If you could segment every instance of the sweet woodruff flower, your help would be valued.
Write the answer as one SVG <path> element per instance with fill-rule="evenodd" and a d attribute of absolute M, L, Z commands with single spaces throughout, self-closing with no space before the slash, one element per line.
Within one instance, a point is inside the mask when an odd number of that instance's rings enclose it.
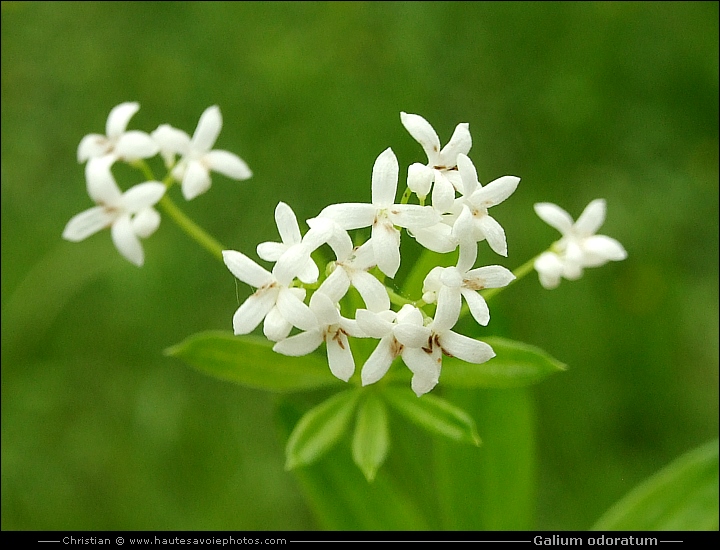
<path fill-rule="evenodd" d="M 222 116 L 217 106 L 212 106 L 205 110 L 201 116 L 192 138 L 184 132 L 168 125 L 162 125 L 155 130 L 152 135 L 157 142 L 167 165 L 173 165 L 175 153 L 181 155 L 181 159 L 172 171 L 173 177 L 180 182 L 183 194 L 186 200 L 190 200 L 207 191 L 211 185 L 210 171 L 214 171 L 237 180 L 244 180 L 251 177 L 252 173 L 246 163 L 235 154 L 224 150 L 211 150 L 222 127 Z"/>
<path fill-rule="evenodd" d="M 358 326 L 368 337 L 379 338 L 380 341 L 364 365 L 361 374 L 363 386 L 377 382 L 385 375 L 396 357 L 401 356 L 405 364 L 413 373 L 411 387 L 419 397 L 437 384 L 440 373 L 439 367 L 427 346 L 432 337 L 431 330 L 423 325 L 423 313 L 417 308 L 406 303 L 398 312 L 389 310 L 377 313 L 362 309 L 357 310 L 356 317 Z"/>
<path fill-rule="evenodd" d="M 331 219 L 344 229 L 348 230 L 371 226 L 371 237 L 373 252 L 378 268 L 389 277 L 394 277 L 400 265 L 400 232 L 395 226 L 407 228 L 411 230 L 431 226 L 440 220 L 439 215 L 430 207 L 406 204 L 395 204 L 399 169 L 398 161 L 392 150 L 388 148 L 378 156 L 373 167 L 372 176 L 372 204 L 354 203 L 334 204 L 323 209 L 318 217 Z"/>
<path fill-rule="evenodd" d="M 472 219 L 472 239 L 479 242 L 486 239 L 492 250 L 503 256 L 507 256 L 507 246 L 505 233 L 501 225 L 488 214 L 488 209 L 504 201 L 515 191 L 521 179 L 513 176 L 504 176 L 493 181 L 484 186 L 479 183 L 476 170 L 471 160 L 464 154 L 458 154 L 457 159 L 457 166 L 462 180 L 461 197 L 456 200 L 453 206 L 454 211 L 459 217 L 470 215 Z M 454 226 L 453 236 L 459 241 L 461 237 Z"/>
<path fill-rule="evenodd" d="M 128 161 L 151 157 L 157 154 L 159 149 L 157 144 L 147 133 L 139 131 L 125 131 L 130 119 L 139 109 L 139 104 L 135 102 L 125 102 L 113 108 L 108 117 L 106 124 L 106 135 L 94 134 L 89 134 L 82 138 L 77 153 L 78 162 L 84 162 L 88 159 L 111 155 L 116 159 Z"/>
<path fill-rule="evenodd" d="M 448 211 L 452 205 L 455 197 L 455 192 L 460 184 L 456 160 L 459 153 L 466 154 L 470 151 L 472 144 L 468 123 L 461 123 L 457 125 L 449 142 L 441 150 L 439 137 L 431 125 L 422 116 L 401 112 L 401 122 L 415 140 L 419 142 L 428 157 L 428 164 L 415 163 L 408 168 L 407 186 L 423 200 L 427 195 L 433 182 L 432 203 L 434 208 L 441 213 Z"/>
<path fill-rule="evenodd" d="M 553 245 L 550 251 L 544 252 L 535 260 L 534 267 L 538 273 L 540 282 L 547 290 L 558 286 L 562 277 L 572 281 L 578 279 L 582 276 L 584 268 L 601 266 L 609 261 L 619 261 L 627 258 L 627 252 L 617 240 L 603 235 L 594 235 L 606 219 L 606 203 L 604 199 L 596 199 L 589 204 L 575 223 L 570 215 L 557 205 L 550 203 L 536 203 L 534 208 L 538 216 L 561 233 L 563 237 Z"/>
<path fill-rule="evenodd" d="M 110 169 L 114 159 L 111 155 L 106 157 L 91 159 L 86 166 L 87 191 L 90 197 L 96 202 L 96 206 L 74 216 L 67 224 L 62 235 L 65 239 L 75 242 L 80 241 L 105 228 L 110 226 L 112 239 L 119 252 L 128 260 L 138 266 L 142 266 L 144 262 L 144 252 L 139 237 L 149 237 L 159 226 L 160 216 L 152 206 L 162 198 L 166 188 L 162 183 L 154 181 L 139 184 L 122 193 L 116 183 Z"/>
<path fill-rule="evenodd" d="M 304 302 L 305 290 L 298 288 L 289 288 L 292 281 L 305 264 L 305 259 L 300 255 L 296 255 L 291 262 L 277 263 L 271 273 L 240 252 L 229 250 L 222 251 L 224 263 L 235 277 L 257 289 L 236 311 L 233 317 L 233 328 L 236 335 L 251 333 L 264 319 L 264 335 L 274 342 L 287 337 L 294 325 L 305 330 L 312 330 L 317 324 L 315 316 Z"/>
<path fill-rule="evenodd" d="M 312 296 L 308 306 L 315 317 L 315 325 L 300 333 L 280 341 L 274 345 L 273 350 L 284 355 L 295 356 L 307 355 L 317 349 L 325 341 L 329 366 L 332 373 L 338 378 L 347 382 L 354 372 L 355 368 L 354 360 L 349 346 L 348 335 L 360 337 L 365 335 L 357 328 L 356 322 L 341 316 L 332 299 L 323 292 L 323 284 Z"/>

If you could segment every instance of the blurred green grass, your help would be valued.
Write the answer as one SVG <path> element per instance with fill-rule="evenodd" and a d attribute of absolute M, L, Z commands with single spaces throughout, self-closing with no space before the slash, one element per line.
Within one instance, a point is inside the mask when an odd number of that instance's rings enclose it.
<path fill-rule="evenodd" d="M 469 122 L 474 144 L 470 153 L 483 183 L 508 173 L 523 178 L 516 194 L 493 212 L 508 234 L 509 259 L 482 252 L 479 262 L 518 266 L 558 236 L 532 213 L 533 202 L 556 201 L 576 218 L 590 199 L 606 197 L 609 215 L 601 232 L 619 239 L 630 253 L 627 261 L 589 270 L 582 280 L 545 292 L 532 275 L 492 301 L 489 331 L 544 348 L 571 368 L 534 388 L 538 433 L 538 529 L 586 529 L 631 488 L 682 453 L 718 435 L 718 3 L 593 3 L 335 2 L 147 3 L 3 2 L 2 7 L 1 231 L 2 271 L 2 529 L 311 529 L 317 526 L 293 476 L 283 471 L 283 452 L 272 421 L 273 397 L 206 378 L 160 352 L 195 331 L 230 328 L 236 301 L 232 275 L 167 221 L 145 244 L 146 264 L 140 271 L 117 256 L 106 231 L 76 245 L 59 238 L 69 217 L 90 206 L 75 149 L 84 134 L 102 131 L 110 108 L 124 100 L 141 102 L 130 127 L 149 131 L 166 122 L 191 133 L 206 106 L 219 104 L 226 122 L 216 146 L 239 153 L 256 175 L 242 184 L 214 175 L 211 192 L 181 207 L 227 246 L 253 255 L 256 243 L 276 238 L 272 212 L 279 199 L 289 203 L 302 221 L 331 203 L 368 200 L 371 167 L 379 152 L 392 146 L 404 172 L 409 163 L 423 160 L 422 152 L 399 122 L 400 110 L 427 117 L 445 143 L 458 122 Z"/>

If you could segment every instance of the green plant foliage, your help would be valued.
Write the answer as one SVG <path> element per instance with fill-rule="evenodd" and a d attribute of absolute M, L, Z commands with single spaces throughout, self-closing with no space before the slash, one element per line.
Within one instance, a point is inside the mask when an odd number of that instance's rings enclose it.
<path fill-rule="evenodd" d="M 637 531 L 696 530 L 718 530 L 719 496 L 718 484 L 719 480 L 718 440 L 714 440 L 685 454 L 639 485 L 604 514 L 593 527 L 594 530 L 633 530 Z"/>
<path fill-rule="evenodd" d="M 352 445 L 352 454 L 355 464 L 361 469 L 368 481 L 373 481 L 378 470 L 385 460 L 390 442 L 386 404 L 373 392 L 367 392 L 367 396 L 363 400 L 358 411 L 355 430 Z"/>
<path fill-rule="evenodd" d="M 395 473 L 381 469 L 372 483 L 368 483 L 366 478 L 353 462 L 347 445 L 339 444 L 316 462 L 306 467 L 295 469 L 294 472 L 322 529 L 351 531 L 362 530 L 425 530 L 438 528 L 437 523 L 431 522 L 418 501 L 418 495 L 412 485 L 399 483 Z M 286 396 L 282 396 L 278 404 L 277 420 L 283 433 L 288 435 L 302 414 L 302 410 Z"/>
<path fill-rule="evenodd" d="M 554 373 L 566 370 L 566 366 L 535 346 L 499 337 L 487 337 L 481 339 L 491 345 L 496 354 L 494 358 L 482 364 L 471 364 L 452 357 L 444 358 L 441 379 L 441 384 L 451 387 L 462 388 L 509 388 L 529 385 L 537 383 Z"/>
<path fill-rule="evenodd" d="M 474 421 L 467 413 L 442 398 L 427 394 L 419 398 L 413 394 L 409 388 L 384 388 L 383 396 L 393 408 L 412 422 L 435 434 L 443 436 L 455 441 L 478 445 L 481 441 L 477 433 Z"/>
<path fill-rule="evenodd" d="M 325 359 L 313 354 L 300 357 L 288 357 L 271 351 L 273 343 L 263 338 L 251 336 L 234 336 L 229 333 L 217 331 L 209 331 L 192 335 L 180 343 L 165 350 L 165 354 L 179 358 L 205 374 L 251 388 L 277 392 L 302 391 L 341 384 L 330 372 Z"/>
<path fill-rule="evenodd" d="M 347 430 L 361 391 L 356 389 L 339 393 L 313 408 L 302 417 L 290 435 L 286 447 L 286 469 L 292 469 L 296 467 L 310 464 L 319 458 L 337 442 Z"/>

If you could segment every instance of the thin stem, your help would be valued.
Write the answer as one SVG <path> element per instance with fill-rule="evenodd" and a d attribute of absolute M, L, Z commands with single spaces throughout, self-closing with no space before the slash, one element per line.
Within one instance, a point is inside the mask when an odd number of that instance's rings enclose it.
<path fill-rule="evenodd" d="M 426 304 L 422 300 L 416 301 L 411 300 L 404 297 L 399 294 L 386 286 L 386 289 L 391 302 L 396 305 L 401 306 L 408 304 L 417 307 L 421 307 Z"/>
<path fill-rule="evenodd" d="M 227 249 L 181 211 L 169 197 L 166 195 L 157 203 L 167 215 L 171 217 L 176 224 L 186 233 L 199 244 L 214 256 L 222 262 L 223 260 L 222 251 Z"/>

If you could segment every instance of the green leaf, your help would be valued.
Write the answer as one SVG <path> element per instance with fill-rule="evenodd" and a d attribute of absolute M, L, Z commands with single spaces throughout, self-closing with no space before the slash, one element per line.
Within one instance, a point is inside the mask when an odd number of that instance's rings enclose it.
<path fill-rule="evenodd" d="M 629 530 L 642 531 L 691 530 L 718 530 L 719 496 L 718 485 L 719 481 L 718 440 L 714 440 L 685 454 L 639 485 L 606 512 L 594 526 L 592 530 Z"/>
<path fill-rule="evenodd" d="M 438 527 L 430 523 L 417 501 L 416 487 L 402 482 L 384 467 L 379 472 L 371 485 L 352 460 L 349 446 L 342 442 L 310 466 L 293 470 L 293 475 L 297 478 L 304 493 L 319 522 L 321 529 L 351 531 L 368 530 L 383 531 L 394 530 L 425 530 Z M 304 407 L 297 403 L 302 394 L 280 396 L 276 417 L 283 433 L 287 435 L 303 413 Z M 428 486 L 426 479 L 418 477 L 418 483 Z"/>
<path fill-rule="evenodd" d="M 301 391 L 336 385 L 342 383 L 331 374 L 326 360 L 315 354 L 298 357 L 289 357 L 272 351 L 273 343 L 255 336 L 234 336 L 228 332 L 209 331 L 195 334 L 189 337 L 182 342 L 165 350 L 166 355 L 180 358 L 191 366 L 206 374 L 247 387 L 277 392 Z"/>
<path fill-rule="evenodd" d="M 482 447 L 459 446 L 443 440 L 434 441 L 434 460 L 430 472 L 434 472 L 436 496 L 440 504 L 439 518 L 442 530 L 522 530 L 526 531 L 534 528 L 534 511 L 536 496 L 535 416 L 532 396 L 528 388 L 469 390 L 444 388 L 444 397 L 468 412 L 476 422 L 483 439 Z"/>
<path fill-rule="evenodd" d="M 308 411 L 300 420 L 290 435 L 286 447 L 286 461 L 285 468 L 289 470 L 296 467 L 310 464 L 319 458 L 335 444 L 347 430 L 351 417 L 361 393 L 359 389 L 353 389 L 335 395 Z"/>
<path fill-rule="evenodd" d="M 539 348 L 520 342 L 498 337 L 489 337 L 481 339 L 491 345 L 497 356 L 482 364 L 474 364 L 465 362 L 453 357 L 444 357 L 440 379 L 441 386 L 460 388 L 508 388 L 525 386 L 537 383 L 553 373 L 566 370 L 567 366 L 558 361 Z"/>
<path fill-rule="evenodd" d="M 383 395 L 391 406 L 413 423 L 435 434 L 441 435 L 455 441 L 479 445 L 481 441 L 477 433 L 473 419 L 464 411 L 456 407 L 444 399 L 427 394 L 417 398 L 409 388 L 396 388 L 384 387 Z"/>
<path fill-rule="evenodd" d="M 384 402 L 379 398 L 375 392 L 370 392 L 359 407 L 352 446 L 352 453 L 354 462 L 362 471 L 368 481 L 373 481 L 378 470 L 386 458 L 389 445 L 389 434 L 387 412 Z"/>

